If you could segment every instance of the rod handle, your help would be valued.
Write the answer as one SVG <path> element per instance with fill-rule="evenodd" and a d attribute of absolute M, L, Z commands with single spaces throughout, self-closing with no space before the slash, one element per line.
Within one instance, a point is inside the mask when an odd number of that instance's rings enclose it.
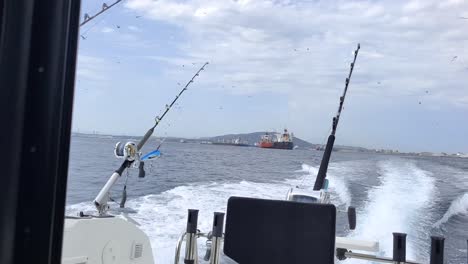
<path fill-rule="evenodd" d="M 214 214 L 213 223 L 212 236 L 215 237 L 222 237 L 223 233 L 224 221 L 224 215 L 226 214 L 219 212 L 215 212 Z"/>
<path fill-rule="evenodd" d="M 140 161 L 139 166 L 139 172 L 138 177 L 140 178 L 144 178 L 146 174 L 145 170 L 144 169 L 144 162 L 142 161 Z"/>
<path fill-rule="evenodd" d="M 398 262 L 406 262 L 406 238 L 407 234 L 403 233 L 393 233 L 393 261 Z"/>
<path fill-rule="evenodd" d="M 187 233 L 191 233 L 193 234 L 197 233 L 197 229 L 198 215 L 199 210 L 193 209 L 188 209 L 188 214 L 186 231 Z"/>
<path fill-rule="evenodd" d="M 436 236 L 431 236 L 431 245 L 430 260 L 430 264 L 443 264 L 444 254 L 444 240 L 446 240 L 442 237 Z"/>

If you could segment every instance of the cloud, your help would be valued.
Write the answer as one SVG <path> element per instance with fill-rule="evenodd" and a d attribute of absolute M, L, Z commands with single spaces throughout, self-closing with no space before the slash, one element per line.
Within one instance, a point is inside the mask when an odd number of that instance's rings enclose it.
<path fill-rule="evenodd" d="M 468 94 L 467 81 L 468 77 L 463 65 L 450 63 L 450 59 L 456 55 L 468 61 L 466 21 L 457 18 L 461 10 L 468 5 L 459 1 L 378 1 L 214 1 L 204 0 L 172 1 L 130 0 L 124 5 L 129 9 L 143 14 L 147 18 L 180 28 L 185 40 L 175 46 L 171 56 L 156 54 L 148 56 L 169 64 L 167 73 L 177 79 L 183 78 L 182 73 L 173 69 L 195 62 L 210 61 L 210 65 L 205 73 L 206 77 L 201 82 L 210 89 L 222 90 L 236 94 L 243 93 L 247 94 L 269 92 L 288 95 L 292 99 L 298 95 L 318 99 L 340 91 L 356 44 L 360 42 L 362 47 L 353 82 L 353 92 L 359 96 L 415 96 L 429 90 L 441 95 L 432 97 L 435 102 L 461 106 L 460 94 Z"/>
<path fill-rule="evenodd" d="M 89 55 L 79 54 L 78 59 L 77 75 L 77 79 L 80 80 L 88 81 L 96 83 L 103 83 L 107 82 L 111 80 L 111 74 L 113 67 L 108 61 L 103 58 Z"/>
<path fill-rule="evenodd" d="M 101 30 L 102 33 L 111 33 L 115 31 L 115 29 L 113 28 L 107 27 L 103 27 Z"/>
<path fill-rule="evenodd" d="M 130 30 L 136 32 L 142 32 L 142 31 L 139 27 L 130 25 L 131 26 L 126 27 Z"/>

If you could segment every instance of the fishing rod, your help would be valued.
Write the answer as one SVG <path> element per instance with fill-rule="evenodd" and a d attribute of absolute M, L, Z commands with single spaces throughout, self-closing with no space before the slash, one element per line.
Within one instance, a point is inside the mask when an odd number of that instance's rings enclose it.
<path fill-rule="evenodd" d="M 83 26 L 100 15 L 108 10 L 114 6 L 122 1 L 123 0 L 118 0 L 116 1 L 110 5 L 108 5 L 105 3 L 102 4 L 102 8 L 101 11 L 100 11 L 95 14 L 91 16 L 89 14 L 85 13 L 84 17 L 84 21 L 80 23 L 80 27 Z"/>
<path fill-rule="evenodd" d="M 187 90 L 191 83 L 193 83 L 196 77 L 199 76 L 200 72 L 204 70 L 205 66 L 210 63 L 206 62 L 187 83 L 170 104 L 166 106 L 165 110 L 162 115 L 155 118 L 155 124 L 151 127 L 137 144 L 133 142 L 128 142 L 124 144 L 120 142 L 117 143 L 114 152 L 117 157 L 124 158 L 124 160 L 120 167 L 114 172 L 94 200 L 94 204 L 100 215 L 104 215 L 108 208 L 107 202 L 109 190 L 110 190 L 122 173 L 136 161 L 139 163 L 139 168 L 140 170 L 139 177 L 144 177 L 144 163 L 140 160 L 141 153 L 140 151 L 145 144 L 152 135 L 155 129 L 163 119 L 182 94 Z M 126 192 L 126 188 L 124 188 L 124 192 Z"/>
<path fill-rule="evenodd" d="M 346 95 L 353 71 L 360 47 L 358 43 L 357 48 L 354 52 L 354 57 L 353 61 L 350 65 L 350 69 L 349 74 L 345 81 L 345 87 L 342 95 L 340 98 L 340 102 L 336 116 L 332 120 L 332 129 L 331 133 L 328 138 L 327 144 L 321 162 L 313 190 L 317 191 L 323 188 L 324 183 L 326 176 L 330 159 L 331 153 L 333 149 L 335 138 L 336 131 L 341 114 Z"/>

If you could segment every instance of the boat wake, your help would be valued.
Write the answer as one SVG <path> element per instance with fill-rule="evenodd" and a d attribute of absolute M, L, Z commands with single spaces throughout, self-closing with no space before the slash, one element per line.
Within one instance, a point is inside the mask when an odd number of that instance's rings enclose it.
<path fill-rule="evenodd" d="M 439 220 L 432 226 L 436 227 L 440 227 L 442 224 L 446 223 L 452 216 L 463 214 L 461 215 L 468 215 L 468 193 L 466 193 L 456 198 L 451 204 L 447 211 L 440 220 Z"/>
<path fill-rule="evenodd" d="M 338 203 L 344 204 L 346 206 L 350 206 L 351 204 L 352 197 L 346 181 L 343 177 L 338 176 L 328 172 L 327 177 L 329 180 L 329 189 L 332 195 L 332 200 L 334 197 L 339 199 Z M 316 177 L 318 172 L 318 168 L 306 164 L 302 164 L 302 171 L 310 174 L 306 176 L 308 180 L 308 185 L 312 189 Z M 337 202 L 335 198 L 334 200 L 335 204 Z"/>
<path fill-rule="evenodd" d="M 211 230 L 213 213 L 216 211 L 225 212 L 228 198 L 232 196 L 239 196 L 269 199 L 285 199 L 289 187 L 300 185 L 305 176 L 312 186 L 318 169 L 314 167 L 304 164 L 301 171 L 308 174 L 294 178 L 272 183 L 263 183 L 244 181 L 233 183 L 217 183 L 199 184 L 180 186 L 164 192 L 127 200 L 127 207 L 134 209 L 136 213 L 128 215 L 140 224 L 140 228 L 149 236 L 153 247 L 153 252 L 156 262 L 169 263 L 173 260 L 175 246 L 178 238 L 185 229 L 186 224 L 187 208 L 200 209 L 199 216 L 199 229 L 204 231 Z M 330 175 L 330 188 L 332 192 L 332 198 L 338 204 L 349 204 L 351 200 L 349 191 L 341 178 Z M 67 215 L 75 215 L 80 211 L 95 211 L 91 201 L 67 206 Z M 204 246 L 200 242 L 199 246 L 202 251 Z"/>
<path fill-rule="evenodd" d="M 227 201 L 230 196 L 238 196 L 253 197 L 269 199 L 285 199 L 286 194 L 291 184 L 290 180 L 276 183 L 262 183 L 243 181 L 236 183 L 216 183 L 180 186 L 162 193 L 140 197 L 127 201 L 127 207 L 134 209 L 137 213 L 129 215 L 140 224 L 140 228 L 149 236 L 153 247 L 153 254 L 157 263 L 170 263 L 173 261 L 174 251 L 178 238 L 185 229 L 187 213 L 187 208 L 200 209 L 198 222 L 200 231 L 210 231 L 212 224 L 213 212 L 217 211 L 222 212 L 226 212 Z M 91 202 L 88 202 L 67 206 L 67 214 L 71 215 L 75 215 L 80 211 L 90 211 L 94 210 L 93 206 Z M 204 245 L 201 239 L 199 245 L 200 250 L 203 250 Z"/>
<path fill-rule="evenodd" d="M 227 199 L 231 196 L 255 197 L 269 199 L 284 199 L 288 189 L 292 186 L 302 185 L 306 180 L 308 188 L 312 188 L 318 168 L 303 164 L 296 178 L 276 182 L 264 183 L 245 181 L 233 183 L 211 183 L 180 186 L 164 192 L 130 199 L 127 203 L 128 207 L 133 209 L 137 212 L 129 215 L 140 224 L 140 228 L 150 237 L 156 262 L 169 263 L 173 261 L 174 251 L 177 240 L 185 228 L 186 222 L 187 208 L 199 209 L 199 229 L 204 231 L 211 230 L 213 211 L 226 212 Z M 413 243 L 416 239 L 427 240 L 426 228 L 431 226 L 426 210 L 430 206 L 434 188 L 434 182 L 431 174 L 418 168 L 414 163 L 402 160 L 379 162 L 380 176 L 380 185 L 371 187 L 367 195 L 364 210 L 358 210 L 358 220 L 357 229 L 348 236 L 357 238 L 375 240 L 379 242 L 384 255 L 390 256 L 392 251 L 391 232 L 403 232 L 408 233 L 408 259 L 415 259 L 415 252 L 419 252 L 418 243 Z M 345 178 L 333 173 L 329 173 L 331 197 L 336 206 L 351 205 L 351 193 Z M 76 215 L 77 212 L 94 210 L 92 203 L 88 202 L 67 206 L 67 214 Z M 205 244 L 200 240 L 199 247 L 201 253 Z"/>
<path fill-rule="evenodd" d="M 348 236 L 352 237 L 379 241 L 382 255 L 391 256 L 393 248 L 392 233 L 397 232 L 407 233 L 407 255 L 408 259 L 427 258 L 427 256 L 419 252 L 426 252 L 425 244 L 428 239 L 428 235 L 427 228 L 431 226 L 428 210 L 431 206 L 435 188 L 434 181 L 430 173 L 419 168 L 412 161 L 398 160 L 391 160 L 378 163 L 380 173 L 379 177 L 380 185 L 376 186 L 369 190 L 366 204 L 363 212 L 358 209 L 358 221 L 356 230 Z"/>

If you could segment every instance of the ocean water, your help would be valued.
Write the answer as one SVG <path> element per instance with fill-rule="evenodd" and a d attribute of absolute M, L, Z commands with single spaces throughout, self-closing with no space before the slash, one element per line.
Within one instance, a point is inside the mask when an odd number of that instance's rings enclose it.
<path fill-rule="evenodd" d="M 346 214 L 337 214 L 337 234 L 343 236 L 379 240 L 381 250 L 380 255 L 392 256 L 392 232 L 407 232 L 407 259 L 428 263 L 431 234 L 445 237 L 445 258 L 447 263 L 467 263 L 468 215 L 468 159 L 433 157 L 402 156 L 362 153 L 333 153 L 328 175 L 333 203 L 343 210 L 350 205 L 357 207 L 357 228 L 353 231 L 346 230 Z M 204 145 L 188 143 L 164 143 L 161 148 L 162 157 L 146 164 L 147 178 L 139 179 L 135 169 L 130 170 L 127 188 L 128 199 L 126 206 L 137 211 L 130 216 L 140 223 L 140 227 L 150 238 L 156 263 L 172 263 L 176 241 L 185 228 L 187 208 L 199 209 L 199 230 L 210 231 L 213 211 L 225 211 L 228 198 L 233 195 L 274 199 L 284 199 L 289 188 L 298 185 L 308 188 L 314 183 L 322 152 L 298 149 L 290 151 L 240 147 Z M 67 214 L 74 215 L 81 211 L 94 211 L 92 201 L 111 174 L 122 162 L 113 156 L 113 146 L 121 139 L 99 136 L 76 136 L 72 137 L 67 198 Z M 111 193 L 111 197 L 119 202 L 125 177 L 121 178 Z M 153 140 L 146 145 L 145 150 L 152 150 L 158 143 Z M 370 263 L 353 260 L 347 260 L 342 263 Z M 200 242 L 201 251 L 204 243 Z"/>

